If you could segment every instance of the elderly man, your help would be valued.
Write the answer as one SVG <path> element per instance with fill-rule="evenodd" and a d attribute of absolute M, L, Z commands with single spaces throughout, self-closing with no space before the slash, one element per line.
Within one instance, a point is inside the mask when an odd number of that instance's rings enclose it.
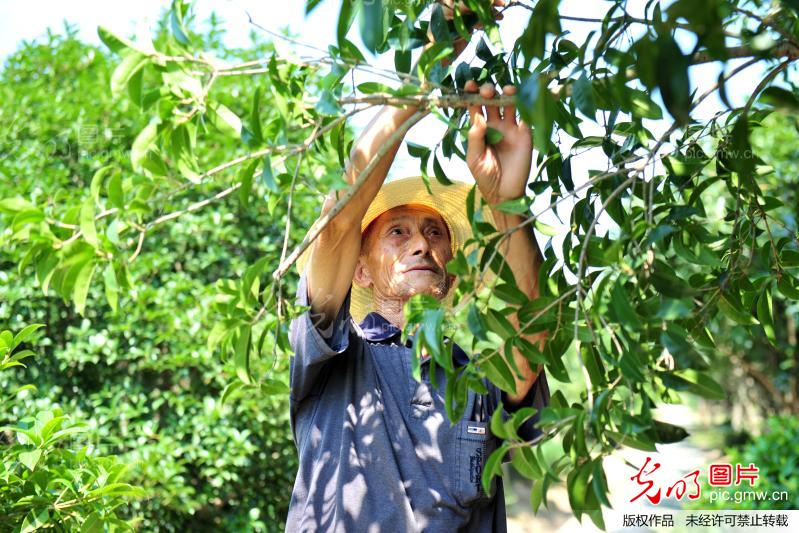
<path fill-rule="evenodd" d="M 291 421 L 300 461 L 286 526 L 287 531 L 505 531 L 506 525 L 502 479 L 495 480 L 491 491 L 485 494 L 480 479 L 485 461 L 499 443 L 488 427 L 489 418 L 498 407 L 510 413 L 523 406 L 544 407 L 550 399 L 544 371 L 531 369 L 526 357 L 514 349 L 515 366 L 521 370 L 512 395 L 487 382 L 488 394 L 469 393 L 464 417 L 452 426 L 444 409 L 445 378 L 441 373 L 433 387 L 429 374 L 429 357 L 423 357 L 420 383 L 411 376 L 412 338 L 407 345 L 401 342 L 404 303 L 415 294 L 426 293 L 445 301 L 456 279 L 445 270 L 448 261 L 469 236 L 470 226 L 465 214 L 466 185 L 434 186 L 430 197 L 420 179 L 410 178 L 383 184 L 401 141 L 397 141 L 380 161 L 360 190 L 319 236 L 304 263 L 299 286 L 298 302 L 311 308 L 292 322 L 290 338 L 295 354 L 291 361 Z M 467 162 L 483 198 L 491 205 L 523 196 L 531 167 L 532 143 L 529 126 L 517 121 L 515 107 L 471 106 Z M 375 153 L 417 109 L 387 107 L 381 110 L 357 141 L 345 174 L 351 184 Z M 540 253 L 529 225 L 512 233 L 501 250 L 521 289 L 529 298 L 536 298 Z M 496 226 L 501 232 L 519 224 L 521 217 L 490 209 Z M 535 415 L 518 430 L 521 436 L 532 441 L 540 436 Z M 485 138 L 488 125 L 504 134 L 498 145 L 487 145 Z M 459 346 L 453 345 L 454 365 L 463 366 L 470 358 Z M 495 87 L 486 84 L 478 90 L 485 99 L 495 97 Z M 468 82 L 466 91 L 478 92 L 477 83 Z M 513 94 L 516 88 L 507 85 L 502 93 Z M 543 343 L 539 335 L 529 340 Z M 330 208 L 331 196 L 322 212 Z"/>

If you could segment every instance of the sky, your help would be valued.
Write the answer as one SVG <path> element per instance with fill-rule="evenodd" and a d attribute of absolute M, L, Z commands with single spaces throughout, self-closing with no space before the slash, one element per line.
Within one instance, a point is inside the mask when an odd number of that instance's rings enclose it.
<path fill-rule="evenodd" d="M 21 41 L 34 39 L 44 35 L 49 27 L 61 32 L 65 20 L 78 27 L 80 37 L 89 42 L 100 44 L 96 29 L 99 24 L 126 36 L 148 35 L 153 29 L 161 11 L 169 6 L 169 0 L 102 1 L 96 0 L 0 0 L 0 61 L 16 49 Z M 224 22 L 226 43 L 231 46 L 247 46 L 248 36 L 253 27 L 248 21 L 248 13 L 257 24 L 275 31 L 287 28 L 303 43 L 322 49 L 335 42 L 335 29 L 340 1 L 326 0 L 307 18 L 304 13 L 304 0 L 195 0 L 194 7 L 198 20 L 204 20 L 214 11 Z M 733 79 L 726 87 L 732 105 L 744 103 L 764 71 L 756 65 L 746 74 Z M 430 146 L 435 145 L 444 133 L 445 127 L 433 117 L 427 117 L 406 135 L 409 141 Z M 522 8 L 512 8 L 500 25 L 502 42 L 511 45 L 527 24 L 530 12 Z M 589 169 L 606 169 L 606 160 L 597 149 L 573 159 L 573 178 L 577 186 L 586 181 Z M 601 18 L 610 3 L 597 1 L 562 0 L 560 10 L 562 14 Z M 715 84 L 720 70 L 719 64 L 708 64 L 690 68 L 691 83 L 699 95 Z M 418 173 L 418 162 L 401 148 L 389 179 Z M 565 20 L 562 27 L 570 32 L 569 38 L 576 43 L 582 43 L 593 25 Z M 457 179 L 469 179 L 469 172 L 464 163 L 454 158 L 445 164 L 448 175 Z M 694 117 L 710 116 L 722 107 L 718 97 L 714 96 L 692 113 Z M 646 125 L 656 136 L 670 125 L 667 115 L 664 120 L 646 121 Z M 604 130 L 587 119 L 582 125 L 583 135 L 601 135 Z M 357 132 L 371 120 L 372 113 L 363 112 L 351 121 Z M 535 199 L 532 212 L 541 213 L 551 200 L 546 194 Z M 644 1 L 630 0 L 627 10 L 634 16 L 642 16 Z M 376 59 L 376 65 L 393 70 L 393 60 L 390 53 Z M 565 230 L 564 225 L 550 212 L 541 218 L 543 222 Z M 678 31 L 677 39 L 684 51 L 689 50 L 693 43 Z M 559 207 L 562 221 L 568 222 L 569 202 Z M 600 235 L 613 226 L 606 216 L 600 226 Z M 461 58 L 468 60 L 474 57 L 474 46 L 469 46 Z M 360 42 L 355 24 L 350 37 L 356 43 Z M 568 148 L 574 140 L 563 135 L 563 148 Z M 369 81 L 371 76 L 359 74 L 355 82 Z M 304 53 L 319 55 L 310 48 Z M 727 68 L 732 69 L 738 63 L 730 62 Z M 552 242 L 557 251 L 561 243 Z M 278 47 L 279 52 L 286 51 L 285 47 Z"/>

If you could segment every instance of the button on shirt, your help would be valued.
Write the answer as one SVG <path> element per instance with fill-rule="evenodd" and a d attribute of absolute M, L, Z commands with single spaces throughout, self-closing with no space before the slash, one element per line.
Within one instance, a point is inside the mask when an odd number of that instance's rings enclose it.
<path fill-rule="evenodd" d="M 400 330 L 377 313 L 371 313 L 358 325 L 349 315 L 349 293 L 326 337 L 319 332 L 309 310 L 291 321 L 290 340 L 294 353 L 290 362 L 290 421 L 299 456 L 299 470 L 294 484 L 286 526 L 286 531 L 398 531 L 452 532 L 457 531 L 506 531 L 506 521 L 502 480 L 495 477 L 490 491 L 485 493 L 480 480 L 486 459 L 501 441 L 491 434 L 488 421 L 505 393 L 486 380 L 487 395 L 469 391 L 464 416 L 453 426 L 447 418 L 444 403 L 446 379 L 442 368 L 436 366 L 436 388 L 431 384 L 429 361 L 421 362 L 421 383 L 411 375 L 412 347 L 402 344 Z M 543 370 L 525 398 L 512 408 L 504 401 L 506 412 L 529 406 L 540 409 L 549 404 L 549 388 Z M 520 437 L 531 441 L 541 437 L 537 413 L 519 429 Z M 453 347 L 453 364 L 463 366 L 470 358 L 456 343 Z M 301 276 L 297 302 L 308 306 L 306 278 Z"/>

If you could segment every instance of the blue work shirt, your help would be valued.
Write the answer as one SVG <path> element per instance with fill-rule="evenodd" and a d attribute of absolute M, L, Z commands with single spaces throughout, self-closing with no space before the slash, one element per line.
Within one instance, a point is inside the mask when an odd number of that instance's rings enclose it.
<path fill-rule="evenodd" d="M 488 395 L 469 391 L 464 417 L 453 426 L 447 418 L 444 404 L 446 379 L 442 368 L 436 367 L 438 388 L 431 386 L 428 361 L 421 361 L 421 382 L 415 380 L 411 374 L 412 348 L 401 343 L 401 331 L 378 313 L 371 313 L 358 325 L 349 314 L 349 293 L 326 337 L 319 333 L 309 309 L 292 321 L 290 328 L 290 342 L 295 354 L 290 359 L 290 421 L 299 456 L 299 470 L 294 484 L 286 526 L 286 531 L 338 531 L 342 532 L 379 531 L 406 532 L 507 531 L 502 479 L 495 476 L 490 493 L 485 493 L 480 479 L 485 461 L 501 441 L 490 432 L 489 420 L 505 393 L 487 381 Z M 543 370 L 526 397 L 513 408 L 503 401 L 508 412 L 528 405 L 540 409 L 549 404 L 549 388 Z M 519 435 L 529 441 L 540 438 L 537 413 L 519 429 Z M 455 344 L 453 348 L 453 363 L 461 366 L 468 362 L 468 355 Z M 297 303 L 308 306 L 306 278 L 301 275 Z"/>

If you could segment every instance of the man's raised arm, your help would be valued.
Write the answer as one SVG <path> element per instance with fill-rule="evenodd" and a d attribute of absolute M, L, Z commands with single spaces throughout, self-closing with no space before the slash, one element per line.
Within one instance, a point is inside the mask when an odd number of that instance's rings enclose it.
<path fill-rule="evenodd" d="M 311 313 L 318 316 L 316 324 L 319 329 L 325 330 L 335 318 L 349 291 L 360 251 L 361 240 L 360 223 L 370 204 L 377 194 L 385 179 L 402 141 L 400 136 L 381 158 L 364 184 L 357 193 L 326 227 L 316 240 L 306 272 Z M 350 154 L 350 160 L 345 170 L 345 177 L 349 185 L 353 183 L 372 158 L 400 127 L 419 110 L 415 105 L 401 108 L 387 106 L 382 108 L 357 140 Z M 463 51 L 468 43 L 459 36 L 453 39 L 453 59 Z M 322 216 L 334 206 L 338 197 L 332 192 L 327 198 L 322 210 Z M 453 0 L 441 0 L 446 18 L 452 19 Z M 428 31 L 428 47 L 434 43 L 432 32 Z M 492 5 L 501 6 L 505 4 L 503 0 L 493 0 Z M 449 58 L 442 61 L 448 65 Z"/>
<path fill-rule="evenodd" d="M 402 140 L 401 135 L 380 159 L 363 185 L 340 212 L 331 220 L 315 241 L 309 262 L 306 268 L 308 295 L 312 314 L 318 316 L 317 327 L 324 330 L 334 320 L 349 291 L 361 246 L 361 220 L 385 180 Z M 345 178 L 349 184 L 353 184 L 359 175 L 379 150 L 392 136 L 418 109 L 414 107 L 399 108 L 387 106 L 382 108 L 369 124 L 353 146 L 345 172 Z M 322 216 L 330 210 L 337 200 L 337 194 L 333 192 L 328 195 L 322 210 Z"/>

